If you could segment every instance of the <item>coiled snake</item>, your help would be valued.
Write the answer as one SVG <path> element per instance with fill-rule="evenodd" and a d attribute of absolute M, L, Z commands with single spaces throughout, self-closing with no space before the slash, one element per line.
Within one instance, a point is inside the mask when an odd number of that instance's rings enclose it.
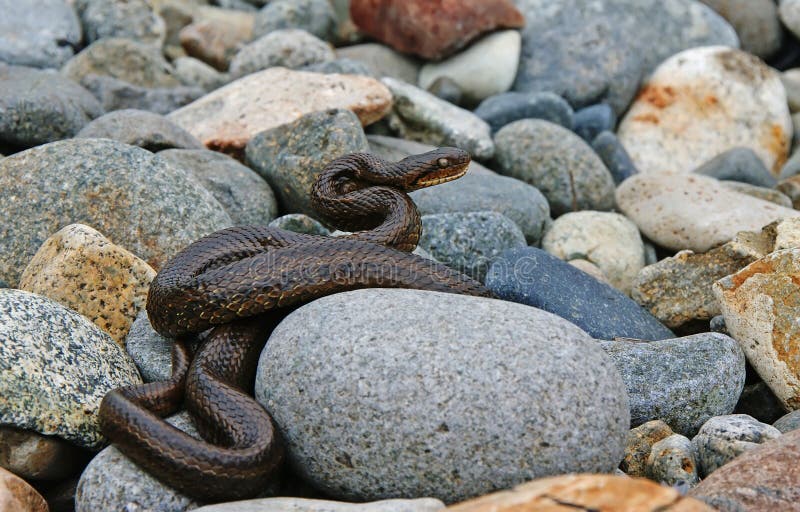
<path fill-rule="evenodd" d="M 251 387 L 258 356 L 271 330 L 292 307 L 329 294 L 366 287 L 398 287 L 485 296 L 491 295 L 482 285 L 449 268 L 409 253 L 416 247 L 421 231 L 420 215 L 406 192 L 456 179 L 465 173 L 470 159 L 466 152 L 453 148 L 443 148 L 390 163 L 369 154 L 355 153 L 334 160 L 320 173 L 312 188 L 312 203 L 327 222 L 353 234 L 335 238 L 296 233 L 274 228 L 251 226 L 227 228 L 194 242 L 169 261 L 152 282 L 147 299 L 148 316 L 154 328 L 163 335 L 175 338 L 171 380 L 119 388 L 105 395 L 98 416 L 102 431 L 127 456 L 161 480 L 185 494 L 206 502 L 250 497 L 263 490 L 284 457 L 280 436 L 266 410 L 244 391 Z M 193 439 L 160 418 L 179 409 L 184 402 L 204 440 Z M 184 338 L 213 328 L 191 361 Z"/>

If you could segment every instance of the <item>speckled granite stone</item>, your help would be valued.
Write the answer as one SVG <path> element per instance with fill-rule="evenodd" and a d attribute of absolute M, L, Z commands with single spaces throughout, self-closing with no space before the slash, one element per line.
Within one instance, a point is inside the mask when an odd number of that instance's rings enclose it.
<path fill-rule="evenodd" d="M 781 436 L 782 432 L 770 425 L 762 423 L 747 415 L 739 414 L 717 416 L 709 419 L 691 441 L 697 453 L 703 477 L 709 475 L 720 467 L 729 462 L 746 451 L 751 450 L 768 441 Z"/>
<path fill-rule="evenodd" d="M 688 438 L 679 434 L 674 434 L 655 443 L 652 447 L 648 460 L 648 477 L 655 481 L 670 486 L 683 483 L 692 486 L 699 482 L 698 467 L 695 451 L 691 442 Z"/>
<path fill-rule="evenodd" d="M 324 225 L 314 218 L 304 214 L 288 214 L 277 218 L 270 222 L 269 226 L 296 232 L 317 235 L 330 235 L 331 233 Z"/>
<path fill-rule="evenodd" d="M 81 22 L 85 32 L 85 40 L 87 44 L 99 39 L 114 37 L 127 38 L 159 48 L 164 44 L 166 33 L 166 24 L 163 18 L 156 13 L 153 4 L 145 0 L 82 0 L 80 3 L 82 8 L 80 12 Z"/>
<path fill-rule="evenodd" d="M 20 278 L 19 289 L 46 296 L 86 316 L 121 345 L 138 311 L 144 308 L 149 286 L 156 273 L 148 264 L 127 250 L 114 244 L 100 233 L 89 226 L 72 223 L 48 238 L 33 257 Z"/>
<path fill-rule="evenodd" d="M 296 29 L 281 29 L 269 33 L 244 46 L 232 59 L 229 70 L 232 77 L 238 78 L 258 71 L 277 66 L 293 69 L 334 60 L 335 56 L 333 48 L 327 43 L 304 30 Z"/>
<path fill-rule="evenodd" d="M 621 459 L 629 422 L 625 389 L 612 363 L 588 335 L 570 323 L 535 308 L 490 299 L 412 290 L 372 289 L 335 294 L 312 302 L 293 312 L 275 329 L 260 359 L 256 380 L 256 398 L 269 409 L 287 443 L 290 463 L 308 480 L 334 498 L 352 500 L 377 500 L 392 496 L 433 497 L 452 502 L 510 486 L 535 477 L 574 471 L 611 472 Z"/>
<path fill-rule="evenodd" d="M 336 27 L 336 15 L 330 1 L 325 0 L 272 0 L 255 15 L 253 31 L 256 37 L 264 35 L 276 30 L 290 28 L 302 29 L 324 40 L 332 40 L 335 35 Z"/>
<path fill-rule="evenodd" d="M 203 88 L 196 86 L 157 87 L 153 88 L 136 85 L 113 77 L 91 74 L 81 79 L 81 84 L 93 94 L 107 111 L 126 109 L 132 109 L 143 110 L 165 115 L 201 97 L 205 92 Z"/>
<path fill-rule="evenodd" d="M 168 165 L 146 150 L 105 139 L 73 139 L 40 146 L 0 160 L 0 192 L 5 199 L 0 205 L 0 218 L 7 219 L 0 227 L 0 278 L 13 286 L 30 259 L 46 238 L 65 225 L 79 221 L 88 223 L 118 244 L 136 254 L 157 269 L 175 252 L 201 236 L 231 225 L 232 221 L 212 195 L 182 171 Z"/>
<path fill-rule="evenodd" d="M 72 6 L 63 0 L 38 0 L 34 9 L 30 3 L 13 0 L 1 0 L 0 11 L 3 15 L 0 19 L 0 61 L 17 65 L 58 68 L 73 55 L 74 47 L 81 43 L 82 33 L 80 22 Z"/>
<path fill-rule="evenodd" d="M 634 477 L 643 477 L 647 476 L 647 461 L 653 445 L 659 441 L 668 437 L 674 433 L 669 426 L 661 420 L 651 420 L 630 430 L 628 434 L 626 442 L 625 455 L 619 467 L 626 475 Z"/>
<path fill-rule="evenodd" d="M 137 366 L 144 382 L 150 382 L 166 380 L 171 376 L 171 353 L 173 344 L 172 340 L 162 336 L 153 329 L 149 321 L 146 310 L 142 309 L 138 314 L 131 327 L 125 340 L 125 349 Z"/>
<path fill-rule="evenodd" d="M 143 148 L 155 153 L 170 148 L 193 149 L 204 149 L 202 143 L 186 131 L 163 116 L 151 112 L 132 109 L 116 110 L 102 116 L 89 123 L 74 136 L 78 138 L 107 138 Z"/>
<path fill-rule="evenodd" d="M 104 441 L 97 422 L 97 410 L 103 396 L 110 390 L 123 385 L 140 383 L 141 379 L 132 361 L 120 346 L 84 317 L 44 297 L 18 290 L 0 289 L 0 423 L 31 430 L 47 435 L 55 435 L 86 448 L 95 449 L 100 447 Z"/>

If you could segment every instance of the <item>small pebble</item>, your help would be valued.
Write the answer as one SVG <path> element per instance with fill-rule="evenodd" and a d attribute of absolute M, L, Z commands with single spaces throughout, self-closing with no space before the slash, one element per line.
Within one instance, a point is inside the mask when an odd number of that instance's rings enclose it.
<path fill-rule="evenodd" d="M 592 148 L 597 154 L 606 166 L 610 173 L 615 184 L 619 185 L 628 178 L 638 172 L 629 155 L 615 134 L 608 131 L 603 131 L 597 135 L 591 144 Z"/>
<path fill-rule="evenodd" d="M 749 416 L 741 414 L 715 416 L 706 421 L 691 441 L 697 453 L 702 475 L 706 477 L 719 468 L 745 452 L 756 448 L 761 444 L 781 436 L 782 432 L 770 425 L 760 422 Z"/>
<path fill-rule="evenodd" d="M 545 120 L 571 130 L 573 126 L 573 110 L 565 100 L 556 94 L 547 92 L 533 93 L 525 93 L 511 92 L 491 96 L 482 101 L 475 110 L 474 113 L 489 124 L 493 133 L 497 131 L 506 125 L 518 120 L 531 118 Z"/>
<path fill-rule="evenodd" d="M 647 463 L 648 477 L 657 482 L 671 486 L 683 483 L 690 487 L 699 483 L 698 466 L 694 449 L 692 442 L 686 437 L 678 434 L 674 434 L 664 439 L 659 441 L 653 445 Z"/>
<path fill-rule="evenodd" d="M 617 119 L 614 110 L 607 104 L 601 103 L 583 108 L 575 112 L 573 119 L 573 123 L 572 130 L 588 143 L 592 143 L 599 134 L 603 132 L 614 132 Z"/>

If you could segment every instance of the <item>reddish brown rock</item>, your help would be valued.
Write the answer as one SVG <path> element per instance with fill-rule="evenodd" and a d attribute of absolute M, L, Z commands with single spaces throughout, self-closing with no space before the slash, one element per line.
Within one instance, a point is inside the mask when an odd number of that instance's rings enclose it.
<path fill-rule="evenodd" d="M 794 430 L 745 453 L 713 472 L 688 494 L 724 511 L 732 510 L 741 511 L 778 511 L 785 512 L 800 511 L 800 431 Z"/>
<path fill-rule="evenodd" d="M 523 16 L 510 0 L 351 0 L 350 11 L 352 20 L 361 31 L 402 52 L 415 54 L 428 59 L 441 59 L 453 53 L 481 34 L 500 28 L 518 28 L 524 26 L 525 21 Z"/>
<path fill-rule="evenodd" d="M 48 512 L 48 506 L 44 498 L 32 487 L 26 482 L 12 473 L 0 467 L 0 512 Z"/>

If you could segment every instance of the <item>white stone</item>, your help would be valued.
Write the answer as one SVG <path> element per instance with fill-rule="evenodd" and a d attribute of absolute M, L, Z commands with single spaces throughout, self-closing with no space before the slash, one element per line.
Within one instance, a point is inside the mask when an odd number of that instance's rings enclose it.
<path fill-rule="evenodd" d="M 784 25 L 796 36 L 800 37 L 800 0 L 780 0 L 779 13 L 780 18 Z"/>
<path fill-rule="evenodd" d="M 210 505 L 196 509 L 196 512 L 434 512 L 445 508 L 444 504 L 439 500 L 431 498 L 385 500 L 365 503 L 353 503 L 286 497 L 288 498 L 268 498 L 233 502 Z"/>
<path fill-rule="evenodd" d="M 422 67 L 418 78 L 420 87 L 427 90 L 439 77 L 448 77 L 457 83 L 468 101 L 477 102 L 490 96 L 508 91 L 513 83 L 517 73 L 521 47 L 521 36 L 517 30 L 507 30 L 493 33 L 481 39 L 463 51 L 440 62 L 431 62 Z"/>
<path fill-rule="evenodd" d="M 752 148 L 776 177 L 787 157 L 793 129 L 784 88 L 778 73 L 750 54 L 729 47 L 714 46 L 690 49 L 670 57 L 659 66 L 644 85 L 619 126 L 618 135 L 639 170 L 644 173 L 669 171 L 687 173 L 724 151 L 740 146 Z"/>

